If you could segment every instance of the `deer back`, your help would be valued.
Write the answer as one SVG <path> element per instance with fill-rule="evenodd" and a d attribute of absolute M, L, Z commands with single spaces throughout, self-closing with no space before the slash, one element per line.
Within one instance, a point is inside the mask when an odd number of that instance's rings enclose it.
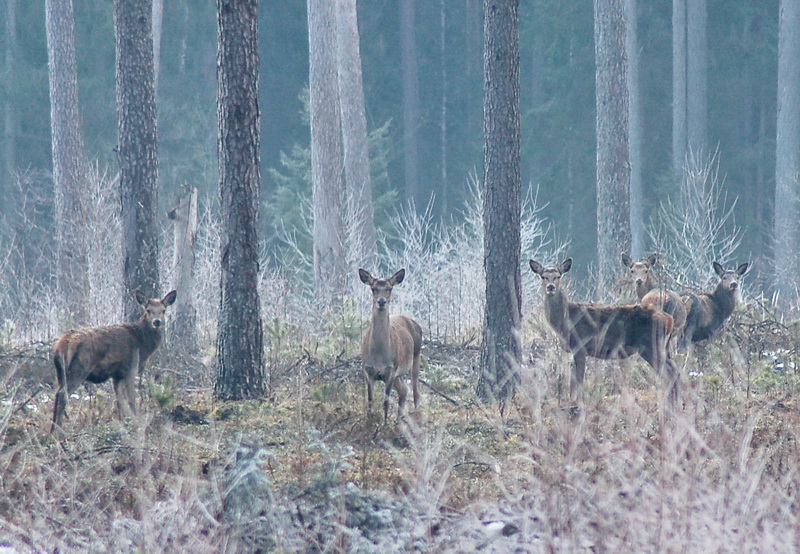
<path fill-rule="evenodd" d="M 569 346 L 572 351 L 583 350 L 590 356 L 606 359 L 627 357 L 651 349 L 655 340 L 671 332 L 673 327 L 673 318 L 664 312 L 645 306 L 638 305 L 622 306 L 604 306 L 591 304 L 569 303 Z"/>
<path fill-rule="evenodd" d="M 641 298 L 641 305 L 660 310 L 672 316 L 674 324 L 674 330 L 679 330 L 685 325 L 688 311 L 687 305 L 680 295 L 673 291 L 661 289 L 654 289 Z"/>

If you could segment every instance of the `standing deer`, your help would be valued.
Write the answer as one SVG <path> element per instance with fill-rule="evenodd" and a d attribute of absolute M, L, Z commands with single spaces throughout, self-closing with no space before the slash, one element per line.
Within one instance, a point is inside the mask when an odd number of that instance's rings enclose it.
<path fill-rule="evenodd" d="M 741 279 L 748 270 L 749 262 L 742 263 L 734 270 L 725 270 L 722 265 L 715 261 L 711 264 L 715 272 L 719 277 L 719 282 L 713 292 L 691 293 L 683 293 L 691 302 L 686 324 L 685 334 L 688 340 L 695 342 L 707 339 L 716 331 L 733 312 Z"/>
<path fill-rule="evenodd" d="M 401 269 L 387 279 L 375 279 L 365 269 L 359 269 L 360 280 L 372 289 L 372 316 L 370 328 L 365 332 L 362 342 L 362 360 L 367 384 L 368 412 L 372 411 L 374 381 L 379 380 L 385 382 L 384 409 L 384 422 L 388 422 L 389 397 L 393 386 L 398 392 L 398 419 L 402 418 L 407 395 L 406 376 L 410 371 L 413 394 L 414 408 L 418 408 L 419 396 L 418 386 L 422 332 L 420 325 L 409 317 L 389 314 L 392 288 L 404 280 L 405 269 Z"/>
<path fill-rule="evenodd" d="M 541 278 L 545 313 L 548 322 L 557 332 L 565 349 L 573 354 L 574 365 L 570 382 L 570 393 L 572 398 L 581 397 L 587 356 L 603 359 L 617 359 L 629 357 L 637 353 L 650 364 L 665 381 L 669 388 L 669 401 L 674 405 L 678 398 L 678 372 L 667 354 L 667 337 L 672 330 L 673 320 L 670 315 L 652 307 L 639 305 L 621 306 L 607 306 L 571 302 L 561 284 L 561 277 L 571 269 L 572 259 L 568 258 L 557 267 L 545 267 L 533 260 L 529 261 L 532 271 Z"/>
<path fill-rule="evenodd" d="M 654 252 L 644 261 L 633 261 L 627 253 L 622 253 L 622 262 L 628 269 L 631 280 L 641 304 L 662 310 L 673 317 L 673 330 L 668 339 L 668 345 L 683 349 L 687 341 L 683 332 L 687 317 L 690 302 L 674 291 L 661 287 L 657 288 L 651 270 L 657 261 L 657 256 Z"/>
<path fill-rule="evenodd" d="M 146 362 L 162 341 L 165 309 L 174 303 L 177 293 L 173 290 L 162 298 L 147 299 L 143 292 L 137 289 L 134 296 L 145 311 L 138 322 L 67 330 L 53 347 L 53 359 L 59 388 L 56 392 L 51 433 L 60 426 L 65 412 L 69 395 L 86 381 L 97 384 L 112 379 L 117 400 L 119 416 L 132 416 L 136 413 L 135 382 L 136 375 L 142 373 Z"/>

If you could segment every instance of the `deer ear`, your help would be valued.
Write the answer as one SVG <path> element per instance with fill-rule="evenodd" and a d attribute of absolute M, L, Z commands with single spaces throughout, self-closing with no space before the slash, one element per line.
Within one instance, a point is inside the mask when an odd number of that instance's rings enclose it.
<path fill-rule="evenodd" d="M 631 258 L 627 252 L 623 252 L 621 256 L 622 262 L 624 266 L 630 268 L 633 262 Z"/>
<path fill-rule="evenodd" d="M 177 294 L 177 290 L 172 290 L 172 291 L 166 294 L 162 300 L 162 304 L 166 307 L 170 306 L 171 305 L 175 302 Z"/>
<path fill-rule="evenodd" d="M 373 279 L 369 272 L 361 268 L 358 271 L 360 280 L 365 284 L 370 285 L 370 287 L 373 280 Z"/>
<path fill-rule="evenodd" d="M 391 285 L 394 286 L 398 284 L 403 282 L 405 275 L 405 269 L 401 268 L 388 280 Z"/>
<path fill-rule="evenodd" d="M 536 274 L 541 276 L 542 272 L 543 274 L 543 269 L 544 269 L 542 265 L 536 261 L 531 259 L 530 261 L 529 259 L 529 264 L 532 271 Z"/>
<path fill-rule="evenodd" d="M 652 267 L 656 265 L 658 258 L 657 253 L 652 253 L 647 259 L 648 264 Z"/>
<path fill-rule="evenodd" d="M 145 294 L 141 291 L 142 290 L 138 288 L 134 291 L 134 295 L 136 300 L 140 305 L 144 306 L 148 303 L 148 299 Z"/>
<path fill-rule="evenodd" d="M 724 269 L 722 265 L 715 261 L 712 261 L 712 266 L 716 274 L 721 277 L 724 273 Z"/>
<path fill-rule="evenodd" d="M 568 258 L 561 264 L 560 269 L 561 274 L 568 273 L 571 268 L 573 261 L 572 257 Z"/>
<path fill-rule="evenodd" d="M 736 270 L 736 272 L 739 276 L 743 276 L 748 270 L 749 266 L 749 262 L 745 262 L 740 265 Z"/>

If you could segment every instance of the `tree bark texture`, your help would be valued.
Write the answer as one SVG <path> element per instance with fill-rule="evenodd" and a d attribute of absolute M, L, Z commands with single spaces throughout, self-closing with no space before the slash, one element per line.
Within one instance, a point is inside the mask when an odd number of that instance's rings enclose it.
<path fill-rule="evenodd" d="M 778 99 L 776 149 L 776 183 L 774 225 L 774 248 L 776 271 L 776 290 L 780 292 L 781 306 L 797 306 L 800 264 L 798 260 L 797 246 L 800 235 L 798 231 L 798 219 L 800 215 L 800 0 L 781 0 L 780 7 L 778 59 Z"/>
<path fill-rule="evenodd" d="M 686 93 L 686 72 L 687 68 L 686 63 L 687 56 L 686 49 L 686 0 L 673 0 L 672 5 L 673 74 L 672 85 L 673 89 L 672 106 L 673 113 L 672 120 L 673 171 L 676 176 L 682 176 L 686 157 L 687 150 Z"/>
<path fill-rule="evenodd" d="M 594 0 L 596 77 L 597 193 L 599 298 L 607 298 L 619 273 L 619 257 L 621 252 L 630 250 L 631 240 L 629 192 L 630 174 L 628 131 L 628 100 L 627 63 L 625 47 L 626 27 L 624 5 L 625 0 Z"/>
<path fill-rule="evenodd" d="M 56 271 L 58 284 L 59 312 L 65 324 L 80 326 L 88 323 L 89 290 L 86 237 L 86 208 L 87 172 L 79 106 L 73 5 L 72 0 L 46 0 L 46 20 L 51 113 L 51 134 L 55 196 L 57 255 Z"/>
<path fill-rule="evenodd" d="M 217 100 L 219 133 L 218 140 L 220 180 L 220 206 L 222 225 L 220 306 L 218 326 L 215 397 L 228 400 L 263 397 L 265 393 L 265 371 L 263 361 L 263 336 L 258 287 L 259 262 L 258 257 L 258 211 L 260 176 L 259 147 L 260 142 L 258 90 L 259 63 L 257 26 L 258 0 L 217 0 L 218 20 Z"/>
<path fill-rule="evenodd" d="M 7 94 L 4 100 L 4 122 L 3 153 L 4 175 L 3 184 L 0 184 L 0 195 L 6 198 L 10 188 L 8 184 L 11 179 L 16 168 L 16 142 L 18 131 L 18 119 L 13 106 L 10 95 Z M 4 61 L 4 70 L 6 75 L 13 75 L 15 71 L 18 44 L 17 27 L 17 0 L 6 0 L 5 19 L 5 35 L 6 39 Z"/>
<path fill-rule="evenodd" d="M 196 310 L 193 295 L 195 288 L 195 248 L 198 229 L 198 192 L 196 187 L 190 187 L 188 192 L 177 207 L 170 211 L 168 216 L 174 227 L 174 240 L 172 273 L 173 277 L 170 289 L 181 291 L 181 299 L 178 303 L 168 331 L 171 350 L 183 355 L 194 356 L 197 352 Z"/>
<path fill-rule="evenodd" d="M 320 300 L 326 300 L 344 292 L 346 269 L 342 194 L 341 128 L 337 62 L 336 11 L 336 3 L 329 0 L 308 0 L 309 54 L 309 76 L 312 186 L 314 219 L 313 230 L 313 249 L 315 288 L 320 294 Z"/>
<path fill-rule="evenodd" d="M 706 0 L 687 0 L 687 120 L 687 149 L 694 157 L 701 157 L 708 154 L 707 147 L 707 87 L 708 57 Z"/>
<path fill-rule="evenodd" d="M 134 299 L 133 291 L 139 287 L 148 297 L 159 296 L 157 207 L 158 203 L 157 137 L 154 79 L 152 28 L 152 0 L 114 0 L 118 126 L 118 159 L 120 167 L 121 209 L 124 260 L 123 271 L 124 287 L 127 292 L 125 310 L 127 320 L 137 319 L 141 314 L 141 307 Z"/>
<path fill-rule="evenodd" d="M 420 111 L 415 22 L 416 0 L 403 0 L 400 4 L 400 39 L 403 107 L 403 133 L 405 184 L 406 200 L 413 201 L 418 208 L 422 208 L 421 203 L 419 179 L 419 133 Z"/>
<path fill-rule="evenodd" d="M 521 202 L 520 149 L 520 102 L 518 0 L 484 0 L 484 206 L 484 266 L 486 278 L 486 298 L 483 337 L 481 352 L 481 374 L 478 386 L 478 394 L 485 398 L 504 401 L 514 392 L 521 353 L 519 333 L 521 318 L 521 282 L 520 267 L 521 245 L 520 226 Z"/>
<path fill-rule="evenodd" d="M 637 260 L 644 255 L 646 236 L 643 200 L 644 196 L 642 177 L 643 158 L 642 153 L 642 136 L 643 136 L 639 79 L 639 50 L 637 23 L 637 0 L 625 0 L 626 20 L 626 49 L 628 61 L 629 129 L 630 183 L 630 215 L 631 237 L 631 255 Z"/>
<path fill-rule="evenodd" d="M 377 253 L 369 153 L 365 102 L 362 75 L 360 44 L 356 0 L 337 0 L 338 78 L 341 112 L 344 164 L 347 199 L 351 259 L 360 267 L 373 267 Z"/>

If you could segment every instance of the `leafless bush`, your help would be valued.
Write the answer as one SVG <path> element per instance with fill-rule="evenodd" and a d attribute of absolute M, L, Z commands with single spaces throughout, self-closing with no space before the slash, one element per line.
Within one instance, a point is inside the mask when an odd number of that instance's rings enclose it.
<path fill-rule="evenodd" d="M 649 226 L 648 231 L 662 262 L 669 263 L 669 272 L 680 285 L 707 290 L 715 281 L 715 276 L 711 269 L 712 260 L 727 265 L 735 261 L 736 252 L 741 242 L 742 231 L 734 222 L 734 210 L 737 198 L 729 201 L 718 174 L 719 164 L 718 156 L 714 155 L 706 161 L 691 155 L 687 160 L 678 194 L 662 202 L 658 216 Z"/>

